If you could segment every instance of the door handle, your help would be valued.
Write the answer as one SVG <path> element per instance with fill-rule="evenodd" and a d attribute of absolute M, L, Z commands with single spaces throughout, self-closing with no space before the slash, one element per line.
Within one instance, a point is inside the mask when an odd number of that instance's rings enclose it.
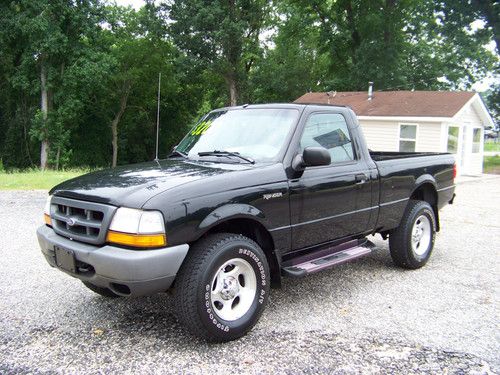
<path fill-rule="evenodd" d="M 355 179 L 356 185 L 360 185 L 366 183 L 368 180 L 368 176 L 364 174 L 357 174 L 356 176 L 355 174 Z"/>

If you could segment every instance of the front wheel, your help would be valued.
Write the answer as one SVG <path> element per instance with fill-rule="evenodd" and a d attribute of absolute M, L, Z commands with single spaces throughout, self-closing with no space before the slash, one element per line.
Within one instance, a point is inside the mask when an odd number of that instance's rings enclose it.
<path fill-rule="evenodd" d="M 195 244 L 190 250 L 176 278 L 174 294 L 174 304 L 179 321 L 194 334 L 209 341 L 228 341 L 236 339 L 247 333 L 257 322 L 264 309 L 269 293 L 269 269 L 265 255 L 260 247 L 252 240 L 241 235 L 226 233 L 221 233 L 209 236 Z"/>
<path fill-rule="evenodd" d="M 425 265 L 430 258 L 434 245 L 436 229 L 436 222 L 434 212 L 432 208 L 427 202 L 421 201 L 411 200 L 408 205 L 399 226 L 390 233 L 389 240 L 390 250 L 391 256 L 395 264 L 401 267 L 411 269 L 416 269 Z"/>

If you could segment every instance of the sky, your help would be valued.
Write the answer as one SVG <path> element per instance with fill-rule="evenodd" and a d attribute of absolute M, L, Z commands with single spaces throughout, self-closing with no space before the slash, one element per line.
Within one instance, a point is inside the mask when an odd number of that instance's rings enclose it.
<path fill-rule="evenodd" d="M 472 87 L 473 91 L 482 92 L 488 90 L 495 82 L 496 78 L 491 76 L 487 77 L 481 81 L 475 83 Z M 131 6 L 135 9 L 139 9 L 144 4 L 144 0 L 115 0 L 116 4 L 122 6 Z M 494 51 L 495 47 L 493 40 L 488 47 Z"/>

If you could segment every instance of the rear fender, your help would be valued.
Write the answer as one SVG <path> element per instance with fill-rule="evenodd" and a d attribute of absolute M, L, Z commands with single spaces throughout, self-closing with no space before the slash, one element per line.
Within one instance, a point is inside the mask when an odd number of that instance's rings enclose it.
<path fill-rule="evenodd" d="M 427 183 L 431 183 L 437 192 L 437 184 L 434 177 L 432 175 L 428 174 L 424 174 L 424 175 L 419 176 L 415 182 L 415 187 L 413 190 L 412 194 L 419 188 L 424 184 Z"/>
<path fill-rule="evenodd" d="M 438 204 L 437 184 L 433 176 L 428 174 L 426 174 L 417 178 L 415 187 L 410 195 L 410 197 L 422 200 L 428 202 L 431 206 L 434 212 L 435 217 L 436 221 L 436 231 L 440 231 L 440 226 Z"/>

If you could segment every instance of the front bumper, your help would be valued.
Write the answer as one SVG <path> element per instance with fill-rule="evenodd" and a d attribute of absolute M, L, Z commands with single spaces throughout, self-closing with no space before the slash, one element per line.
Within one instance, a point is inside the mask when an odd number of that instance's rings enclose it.
<path fill-rule="evenodd" d="M 43 254 L 49 264 L 53 267 L 57 267 L 56 263 L 54 246 L 73 251 L 77 267 L 76 272 L 59 269 L 74 277 L 101 287 L 110 288 L 114 293 L 124 296 L 134 296 L 147 295 L 165 291 L 170 288 L 189 248 L 187 244 L 151 250 L 131 250 L 108 245 L 100 247 L 70 240 L 57 234 L 49 226 L 41 226 L 37 231 L 38 240 Z"/>

